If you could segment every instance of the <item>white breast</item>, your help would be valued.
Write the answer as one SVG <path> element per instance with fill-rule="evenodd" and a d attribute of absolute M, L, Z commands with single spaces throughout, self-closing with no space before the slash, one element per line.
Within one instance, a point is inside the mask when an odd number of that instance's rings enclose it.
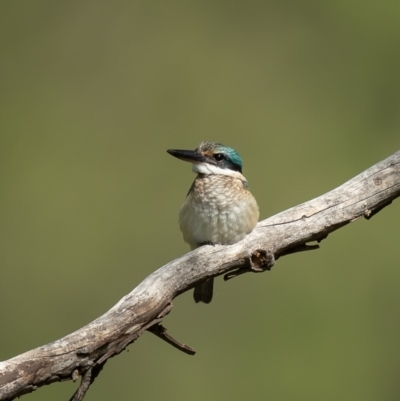
<path fill-rule="evenodd" d="M 259 215 L 258 207 L 254 198 L 249 191 L 245 188 L 242 180 L 224 175 L 210 175 L 197 177 L 189 194 L 180 211 L 180 226 L 185 240 L 193 249 L 206 242 L 211 242 L 215 244 L 232 244 L 240 240 L 251 231 L 257 223 Z"/>

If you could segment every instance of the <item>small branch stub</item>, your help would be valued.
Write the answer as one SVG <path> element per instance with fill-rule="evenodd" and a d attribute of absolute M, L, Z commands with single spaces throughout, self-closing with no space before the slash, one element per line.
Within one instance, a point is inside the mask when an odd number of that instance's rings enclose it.
<path fill-rule="evenodd" d="M 147 330 L 174 347 L 183 352 L 189 355 L 195 355 L 196 351 L 191 347 L 178 341 L 168 334 L 167 333 L 167 329 L 163 326 L 161 324 L 157 324 L 153 326 L 147 329 Z"/>
<path fill-rule="evenodd" d="M 234 278 L 246 273 L 260 273 L 265 271 L 269 271 L 275 263 L 275 258 L 272 252 L 273 251 L 261 249 L 256 249 L 258 250 L 253 251 L 247 261 L 245 267 L 241 267 L 224 275 L 224 282 Z"/>
<path fill-rule="evenodd" d="M 268 250 L 259 249 L 254 251 L 253 251 L 250 258 L 250 262 L 251 270 L 254 272 L 263 272 L 267 270 L 269 271 L 275 263 L 275 259 L 273 254 L 272 252 Z"/>

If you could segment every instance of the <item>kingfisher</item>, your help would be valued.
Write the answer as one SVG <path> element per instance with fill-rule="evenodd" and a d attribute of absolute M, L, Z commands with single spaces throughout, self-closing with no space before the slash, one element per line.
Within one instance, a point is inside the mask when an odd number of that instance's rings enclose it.
<path fill-rule="evenodd" d="M 194 151 L 188 150 L 168 149 L 168 153 L 177 158 L 192 164 L 192 171 L 198 174 L 191 186 L 179 213 L 179 222 L 184 241 L 190 245 L 191 250 L 207 244 L 215 244 L 228 245 L 238 242 L 254 229 L 259 219 L 259 208 L 255 199 L 251 193 L 246 179 L 242 173 L 242 159 L 234 149 L 220 143 L 205 141 L 199 144 Z M 196 302 L 210 303 L 213 295 L 213 278 L 210 278 L 195 287 L 193 296 Z"/>

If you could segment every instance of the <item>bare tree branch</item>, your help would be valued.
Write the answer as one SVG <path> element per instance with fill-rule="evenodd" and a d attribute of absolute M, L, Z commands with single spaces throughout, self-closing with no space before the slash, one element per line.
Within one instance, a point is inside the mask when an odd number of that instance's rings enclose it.
<path fill-rule="evenodd" d="M 108 359 L 118 354 L 147 330 L 184 352 L 193 354 L 194 350 L 172 338 L 160 324 L 163 318 L 172 308 L 172 300 L 206 278 L 225 274 L 225 279 L 236 277 L 247 272 L 261 272 L 270 269 L 279 257 L 292 253 L 317 249 L 318 244 L 308 244 L 313 241 L 319 242 L 327 237 L 329 233 L 361 217 L 369 219 L 400 195 L 400 150 L 388 158 L 378 163 L 339 187 L 323 195 L 260 222 L 251 234 L 238 243 L 230 246 L 203 246 L 167 264 L 150 275 L 106 313 L 82 328 L 63 338 L 0 363 L 0 400 L 10 400 L 43 386 L 57 381 L 74 380 L 81 376 L 81 384 L 70 400 L 78 401 L 82 399 Z"/>

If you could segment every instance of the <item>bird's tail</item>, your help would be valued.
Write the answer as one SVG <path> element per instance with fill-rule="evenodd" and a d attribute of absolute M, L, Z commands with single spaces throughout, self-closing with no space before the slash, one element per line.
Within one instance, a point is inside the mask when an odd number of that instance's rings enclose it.
<path fill-rule="evenodd" d="M 210 303 L 212 299 L 213 295 L 213 290 L 214 278 L 209 278 L 211 279 L 208 279 L 202 283 L 195 287 L 193 295 L 194 299 L 196 303 L 201 302 L 206 303 Z"/>

